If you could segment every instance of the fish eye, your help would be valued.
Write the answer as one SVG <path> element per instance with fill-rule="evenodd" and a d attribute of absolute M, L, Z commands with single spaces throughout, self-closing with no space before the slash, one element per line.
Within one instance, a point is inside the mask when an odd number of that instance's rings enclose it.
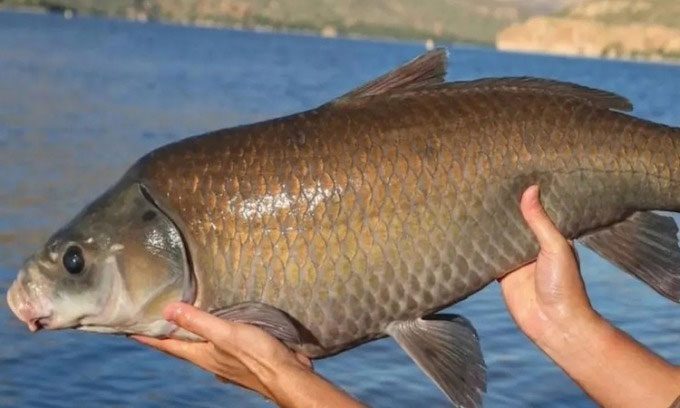
<path fill-rule="evenodd" d="M 81 248 L 75 245 L 70 245 L 67 249 L 64 254 L 62 260 L 64 267 L 69 274 L 75 275 L 81 273 L 84 268 L 85 264 L 83 253 Z"/>

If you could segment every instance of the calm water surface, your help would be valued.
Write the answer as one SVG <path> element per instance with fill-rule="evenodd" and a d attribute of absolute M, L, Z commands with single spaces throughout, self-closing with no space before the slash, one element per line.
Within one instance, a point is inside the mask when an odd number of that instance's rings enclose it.
<path fill-rule="evenodd" d="M 157 407 L 180 406 L 211 407 L 267 407 L 263 400 L 242 390 L 216 382 L 211 375 L 119 337 L 73 332 L 41 332 L 33 336 L 11 315 L 5 303 L 5 293 L 23 258 L 36 249 L 42 240 L 116 180 L 132 162 L 150 149 L 192 134 L 268 118 L 316 106 L 424 51 L 420 45 L 339 40 L 137 24 L 91 19 L 64 20 L 57 17 L 0 13 L 0 300 L 0 406 L 82 407 Z M 630 98 L 636 105 L 635 115 L 670 124 L 680 125 L 680 67 L 506 54 L 489 50 L 452 47 L 451 79 L 512 75 L 533 75 L 568 80 L 616 91 Z M 490 375 L 486 405 L 492 407 L 553 406 L 588 407 L 593 405 L 573 383 L 516 330 L 502 302 L 496 283 L 452 309 L 468 317 L 478 329 Z M 680 364 L 680 308 L 585 250 L 581 250 L 585 278 L 593 303 L 601 313 L 667 359 Z M 318 371 L 370 405 L 381 407 L 402 406 L 446 406 L 446 399 L 390 339 L 384 339 L 317 363 Z"/>

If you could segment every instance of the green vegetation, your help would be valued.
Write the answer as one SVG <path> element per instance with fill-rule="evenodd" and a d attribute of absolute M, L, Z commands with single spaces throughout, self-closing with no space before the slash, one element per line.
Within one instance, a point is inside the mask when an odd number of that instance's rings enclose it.
<path fill-rule="evenodd" d="M 478 0 L 473 2 L 465 0 L 307 0 L 108 0 L 0 0 L 0 7 L 31 7 L 58 11 L 69 9 L 84 14 L 118 17 L 142 20 L 158 20 L 192 24 L 252 27 L 264 26 L 279 30 L 306 30 L 318 32 L 325 29 L 326 34 L 356 35 L 418 39 L 453 40 L 477 43 L 492 43 L 497 31 L 512 23 L 520 21 L 538 11 L 550 10 L 571 0 Z"/>
<path fill-rule="evenodd" d="M 67 10 L 76 13 L 145 21 L 153 20 L 195 25 L 313 32 L 328 36 L 336 35 L 448 41 L 489 44 L 504 36 L 508 49 L 532 50 L 538 52 L 551 52 L 554 44 L 573 43 L 573 53 L 578 54 L 580 49 L 589 49 L 592 56 L 639 58 L 676 58 L 680 50 L 680 38 L 676 39 L 672 29 L 680 29 L 680 0 L 387 0 L 0 0 L 0 8 L 34 8 L 59 12 Z M 551 15 L 559 18 L 545 20 L 550 22 L 544 29 L 555 31 L 549 36 L 543 31 L 538 32 L 527 25 L 523 32 L 509 39 L 504 34 L 523 21 L 538 15 Z M 576 35 L 576 28 L 588 30 L 589 34 Z M 557 25 L 571 29 L 559 31 Z M 655 24 L 655 29 L 646 29 Z"/>
<path fill-rule="evenodd" d="M 632 23 L 647 24 L 657 24 L 672 28 L 680 28 L 680 1 L 676 0 L 592 0 L 568 9 L 558 14 L 563 17 L 582 18 L 613 24 L 628 24 Z"/>

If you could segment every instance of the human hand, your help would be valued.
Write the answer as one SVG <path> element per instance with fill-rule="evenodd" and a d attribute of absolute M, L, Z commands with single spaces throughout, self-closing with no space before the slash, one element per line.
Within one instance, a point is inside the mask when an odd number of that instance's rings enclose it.
<path fill-rule="evenodd" d="M 275 399 L 270 386 L 277 381 L 279 375 L 293 371 L 311 371 L 312 363 L 306 356 L 292 351 L 282 343 L 261 329 L 251 325 L 225 321 L 185 303 L 174 303 L 165 308 L 164 317 L 178 326 L 204 338 L 206 342 L 190 342 L 171 339 L 158 339 L 141 336 L 131 336 L 136 340 L 171 355 L 188 361 L 216 375 L 217 378 L 225 382 L 231 382 L 256 392 L 270 399 Z"/>
<path fill-rule="evenodd" d="M 537 260 L 514 271 L 499 280 L 504 298 L 511 315 L 522 331 L 578 384 L 598 405 L 610 407 L 664 407 L 680 393 L 680 369 L 667 362 L 606 321 L 593 310 L 588 299 L 573 248 L 554 225 L 541 206 L 538 187 L 533 185 L 524 192 L 520 205 L 525 220 L 537 238 L 540 248 Z"/>
<path fill-rule="evenodd" d="M 531 186 L 523 194 L 520 204 L 521 211 L 528 225 L 535 235 L 540 245 L 540 250 L 537 260 L 522 267 L 508 274 L 499 280 L 507 307 L 516 323 L 525 334 L 535 342 L 540 342 L 547 332 L 556 327 L 566 329 L 568 325 L 575 327 L 580 321 L 597 318 L 597 314 L 592 308 L 586 293 L 573 247 L 561 234 L 545 212 L 540 202 L 538 186 Z"/>
<path fill-rule="evenodd" d="M 258 327 L 224 320 L 184 303 L 174 303 L 167 306 L 164 312 L 164 317 L 178 326 L 203 338 L 206 342 L 190 342 L 171 339 L 158 339 L 140 336 L 131 336 L 136 340 L 171 355 L 188 361 L 216 375 L 217 378 L 225 382 L 231 382 L 254 391 L 284 407 L 318 407 L 333 408 L 364 407 L 361 403 L 312 371 L 311 361 L 305 356 L 291 350 L 281 342 Z"/>

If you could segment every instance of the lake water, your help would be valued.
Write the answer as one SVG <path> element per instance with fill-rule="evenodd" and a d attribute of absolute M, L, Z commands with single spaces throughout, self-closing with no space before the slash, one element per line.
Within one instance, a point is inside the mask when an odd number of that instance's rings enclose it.
<path fill-rule="evenodd" d="M 313 107 L 423 52 L 422 46 L 414 44 L 324 39 L 299 36 L 202 29 L 87 19 L 64 20 L 59 17 L 0 13 L 0 300 L 0 406 L 81 407 L 260 407 L 268 404 L 253 394 L 216 382 L 213 377 L 189 365 L 140 346 L 125 338 L 68 331 L 31 333 L 11 315 L 5 303 L 5 293 L 24 257 L 36 249 L 42 240 L 117 179 L 132 162 L 150 149 L 183 137 L 218 128 L 251 122 Z M 680 122 L 680 66 L 572 59 L 501 53 L 492 50 L 452 46 L 452 80 L 488 76 L 531 75 L 562 79 L 616 91 L 630 98 L 636 105 L 635 115 L 678 126 Z M 479 332 L 490 378 L 485 402 L 488 407 L 554 406 L 588 407 L 593 405 L 575 385 L 517 330 L 505 309 L 496 283 L 452 309 L 470 319 Z M 680 364 L 680 308 L 587 251 L 581 250 L 584 274 L 593 303 L 603 315 L 666 358 Z M 371 406 L 446 406 L 446 399 L 390 339 L 384 339 L 316 363 L 321 373 Z"/>

